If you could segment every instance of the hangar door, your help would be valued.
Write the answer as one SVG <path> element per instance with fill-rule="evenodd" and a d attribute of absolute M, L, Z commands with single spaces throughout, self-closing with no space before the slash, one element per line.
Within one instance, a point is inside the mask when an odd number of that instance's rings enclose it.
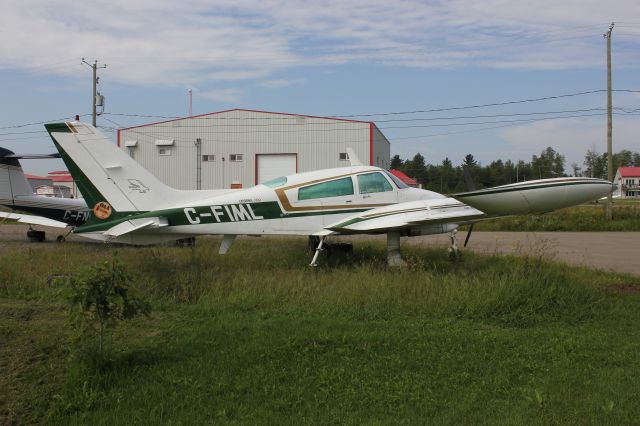
<path fill-rule="evenodd" d="M 266 181 L 280 177 L 297 173 L 297 154 L 257 154 L 256 159 L 256 169 L 257 173 L 256 178 L 256 184 L 262 183 Z"/>

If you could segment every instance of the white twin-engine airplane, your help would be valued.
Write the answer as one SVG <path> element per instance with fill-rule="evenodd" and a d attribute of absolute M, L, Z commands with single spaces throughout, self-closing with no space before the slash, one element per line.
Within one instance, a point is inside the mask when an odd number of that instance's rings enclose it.
<path fill-rule="evenodd" d="M 589 178 L 560 178 L 524 182 L 448 196 L 425 190 L 408 187 L 385 170 L 376 167 L 360 165 L 302 173 L 275 179 L 245 190 L 179 190 L 166 186 L 107 139 L 95 127 L 79 122 L 46 124 L 55 145 L 93 213 L 86 223 L 73 231 L 87 238 L 133 244 L 149 244 L 207 234 L 224 235 L 219 253 L 226 253 L 237 235 L 295 235 L 316 236 L 319 240 L 311 265 L 315 265 L 325 238 L 330 235 L 387 233 L 387 256 L 389 266 L 400 266 L 404 263 L 400 255 L 400 237 L 444 233 L 452 233 L 452 249 L 457 250 L 455 235 L 458 225 L 498 216 L 547 212 L 601 198 L 612 190 L 612 184 L 605 180 Z"/>

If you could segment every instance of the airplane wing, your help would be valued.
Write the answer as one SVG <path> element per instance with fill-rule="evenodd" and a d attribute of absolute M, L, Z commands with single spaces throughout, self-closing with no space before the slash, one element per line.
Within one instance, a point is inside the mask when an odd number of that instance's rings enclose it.
<path fill-rule="evenodd" d="M 24 223 L 34 225 L 38 225 L 61 228 L 65 228 L 70 225 L 63 222 L 57 221 L 52 219 L 48 219 L 40 216 L 28 215 L 19 213 L 15 213 L 3 212 L 0 211 L 0 218 L 4 218 L 12 220 L 15 220 L 20 223 Z"/>
<path fill-rule="evenodd" d="M 359 213 L 325 227 L 325 229 L 342 233 L 376 233 L 425 226 L 454 223 L 466 223 L 484 217 L 485 213 L 452 198 L 437 199 L 414 201 L 385 206 Z"/>

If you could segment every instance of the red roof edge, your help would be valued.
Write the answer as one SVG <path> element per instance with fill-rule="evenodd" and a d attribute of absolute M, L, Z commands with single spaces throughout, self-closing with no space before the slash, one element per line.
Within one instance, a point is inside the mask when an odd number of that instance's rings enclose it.
<path fill-rule="evenodd" d="M 257 110 L 249 109 L 236 108 L 214 112 L 191 116 L 182 117 L 155 122 L 119 129 L 120 130 L 129 130 L 158 124 L 167 123 L 175 121 L 193 118 L 197 118 L 234 111 L 253 112 L 297 117 L 312 118 L 327 119 L 339 121 L 355 123 L 372 124 L 370 121 L 365 121 L 331 117 L 298 114 Z"/>
<path fill-rule="evenodd" d="M 51 180 L 51 178 L 49 177 L 39 176 L 25 173 L 24 176 L 25 174 L 26 179 L 30 179 L 47 180 Z"/>
<path fill-rule="evenodd" d="M 620 167 L 619 170 L 621 177 L 640 177 L 640 167 Z"/>
<path fill-rule="evenodd" d="M 398 178 L 404 183 L 408 185 L 417 185 L 417 181 L 415 179 L 411 178 L 404 173 L 400 171 L 395 169 L 392 169 L 388 171 Z"/>

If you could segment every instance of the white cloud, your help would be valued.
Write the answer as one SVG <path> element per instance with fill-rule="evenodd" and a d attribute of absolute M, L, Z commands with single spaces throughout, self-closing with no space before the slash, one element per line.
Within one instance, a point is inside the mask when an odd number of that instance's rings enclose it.
<path fill-rule="evenodd" d="M 640 22 L 640 8 L 635 0 L 608 2 L 585 0 L 515 2 L 504 0 L 427 2 L 420 0 L 393 2 L 386 0 L 329 0 L 321 3 L 274 0 L 241 0 L 230 2 L 203 0 L 185 0 L 178 2 L 143 0 L 84 1 L 6 0 L 0 15 L 0 67 L 10 67 L 73 76 L 81 74 L 77 66 L 41 67 L 57 61 L 96 57 L 109 64 L 109 79 L 126 83 L 177 86 L 191 85 L 210 80 L 262 79 L 293 66 L 375 61 L 381 63 L 420 67 L 445 67 L 474 66 L 531 69 L 583 68 L 601 66 L 603 45 L 601 35 L 609 19 Z M 619 52 L 615 59 L 620 66 L 640 66 L 632 48 Z"/>
<path fill-rule="evenodd" d="M 218 102 L 232 103 L 237 103 L 241 101 L 245 96 L 245 92 L 239 89 L 235 88 L 227 88 L 223 89 L 215 90 L 211 91 L 199 92 L 196 96 Z"/>
<path fill-rule="evenodd" d="M 500 136 L 506 145 L 505 150 L 513 155 L 521 154 L 521 159 L 529 159 L 532 153 L 539 153 L 546 147 L 550 146 L 566 157 L 566 167 L 575 162 L 582 165 L 586 151 L 594 148 L 601 153 L 606 151 L 606 114 L 599 117 L 560 119 L 543 121 L 501 130 Z M 638 138 L 640 131 L 640 123 L 635 117 L 614 116 L 613 152 L 617 152 L 623 149 L 635 151 L 640 151 L 640 142 Z"/>
<path fill-rule="evenodd" d="M 265 88 L 271 89 L 275 89 L 287 87 L 294 85 L 298 85 L 303 83 L 305 81 L 302 79 L 275 79 L 273 80 L 269 80 L 263 81 L 260 85 Z"/>

